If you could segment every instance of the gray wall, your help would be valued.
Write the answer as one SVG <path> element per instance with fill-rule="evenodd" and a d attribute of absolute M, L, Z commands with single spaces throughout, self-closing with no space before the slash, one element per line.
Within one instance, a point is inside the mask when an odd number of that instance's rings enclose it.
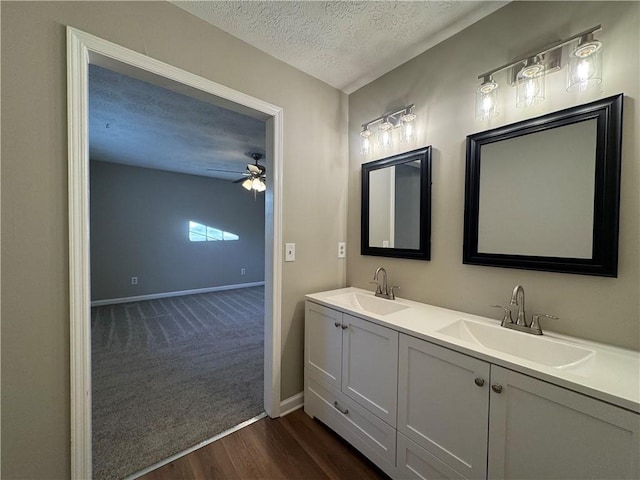
<path fill-rule="evenodd" d="M 552 313 L 561 319 L 545 325 L 548 329 L 635 349 L 640 349 L 640 252 L 639 231 L 640 209 L 639 180 L 640 175 L 639 120 L 640 72 L 638 50 L 640 43 L 640 3 L 636 2 L 513 2 L 454 36 L 349 96 L 350 164 L 348 230 L 348 284 L 370 289 L 368 281 L 378 265 L 385 265 L 392 284 L 401 286 L 401 297 L 499 319 L 500 314 L 488 305 L 508 301 L 514 285 L 522 284 L 526 289 L 528 312 Z M 467 265 L 462 264 L 465 163 L 465 141 L 467 135 L 616 94 L 625 93 L 624 103 L 619 263 L 618 279 Z M 360 164 L 376 159 L 359 154 L 359 130 L 361 124 L 393 108 L 415 102 L 418 141 L 405 150 L 433 144 L 432 260 L 428 262 L 360 256 L 357 248 L 360 237 Z M 503 82 L 500 91 L 501 114 L 489 122 L 481 122 L 474 119 L 474 93 L 479 84 L 477 76 L 534 49 L 585 30 L 600 23 L 604 29 L 596 36 L 604 42 L 603 67 L 604 80 L 600 91 L 569 94 L 565 90 L 565 70 L 547 75 L 547 101 L 531 109 L 515 108 L 515 91 Z"/>
<path fill-rule="evenodd" d="M 303 390 L 303 341 L 304 293 L 344 286 L 346 262 L 336 258 L 337 242 L 346 240 L 347 126 L 346 95 L 219 30 L 166 2 L 1 2 L 1 56 L 2 174 L 1 178 L 2 386 L 2 478 L 69 478 L 70 472 L 69 284 L 68 263 L 66 68 L 66 25 L 70 25 L 284 108 L 283 241 L 297 243 L 296 262 L 282 264 L 282 364 L 281 389 L 283 399 Z"/>
<path fill-rule="evenodd" d="M 90 165 L 91 193 L 91 300 L 98 300 L 264 281 L 264 194 L 254 195 L 237 184 L 207 177 L 181 174 L 104 162 L 92 161 Z M 240 237 L 237 241 L 194 242 L 189 240 L 188 225 L 190 220 L 236 234 Z M 138 285 L 131 285 L 131 276 L 138 276 Z M 241 275 L 241 268 L 245 268 L 245 275 Z"/>

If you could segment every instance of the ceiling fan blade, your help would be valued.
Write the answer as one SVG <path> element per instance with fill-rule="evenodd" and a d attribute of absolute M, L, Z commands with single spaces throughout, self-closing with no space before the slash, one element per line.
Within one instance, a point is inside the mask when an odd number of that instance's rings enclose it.
<path fill-rule="evenodd" d="M 205 170 L 210 171 L 220 172 L 227 173 L 241 174 L 244 172 L 238 171 L 227 170 L 221 169 L 208 168 Z"/>
<path fill-rule="evenodd" d="M 232 182 L 233 183 L 235 184 L 240 183 L 245 181 L 245 180 L 250 177 L 245 177 L 238 179 Z"/>

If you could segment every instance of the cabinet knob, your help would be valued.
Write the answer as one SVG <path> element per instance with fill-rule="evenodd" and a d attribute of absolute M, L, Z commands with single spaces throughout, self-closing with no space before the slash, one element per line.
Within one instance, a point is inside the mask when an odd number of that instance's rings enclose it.
<path fill-rule="evenodd" d="M 334 322 L 335 327 L 339 327 L 341 326 L 341 322 L 335 321 L 337 322 Z"/>
<path fill-rule="evenodd" d="M 334 401 L 334 407 L 343 414 L 346 415 L 349 413 L 348 409 L 345 408 L 345 409 L 340 408 L 340 407 L 337 401 Z"/>
<path fill-rule="evenodd" d="M 498 384 L 495 384 L 491 387 L 494 392 L 498 394 L 502 393 L 503 388 L 502 386 Z"/>
<path fill-rule="evenodd" d="M 348 329 L 348 325 L 342 325 L 342 329 L 344 330 Z"/>
<path fill-rule="evenodd" d="M 483 387 L 485 383 L 484 379 L 480 378 L 475 378 L 474 380 L 475 384 L 479 387 Z"/>

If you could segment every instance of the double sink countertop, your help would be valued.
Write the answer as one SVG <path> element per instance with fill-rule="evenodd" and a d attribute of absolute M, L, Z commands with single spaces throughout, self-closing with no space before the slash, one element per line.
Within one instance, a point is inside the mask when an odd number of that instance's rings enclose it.
<path fill-rule="evenodd" d="M 507 329 L 500 326 L 500 321 L 399 298 L 388 300 L 375 297 L 373 292 L 353 287 L 305 295 L 307 299 L 314 302 L 459 352 L 584 394 L 640 414 L 640 352 L 581 339 L 544 330 L 544 335 L 540 336 Z"/>

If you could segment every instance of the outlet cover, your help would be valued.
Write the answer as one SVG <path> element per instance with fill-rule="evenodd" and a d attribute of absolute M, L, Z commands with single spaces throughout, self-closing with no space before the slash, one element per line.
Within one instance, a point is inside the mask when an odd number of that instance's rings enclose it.
<path fill-rule="evenodd" d="M 138 283 L 138 277 L 134 276 L 132 277 L 131 278 L 131 285 L 137 285 Z"/>
<path fill-rule="evenodd" d="M 338 242 L 338 258 L 345 258 L 346 256 L 346 242 Z"/>
<path fill-rule="evenodd" d="M 246 270 L 245 268 L 241 268 L 241 275 L 245 275 L 246 271 Z"/>

